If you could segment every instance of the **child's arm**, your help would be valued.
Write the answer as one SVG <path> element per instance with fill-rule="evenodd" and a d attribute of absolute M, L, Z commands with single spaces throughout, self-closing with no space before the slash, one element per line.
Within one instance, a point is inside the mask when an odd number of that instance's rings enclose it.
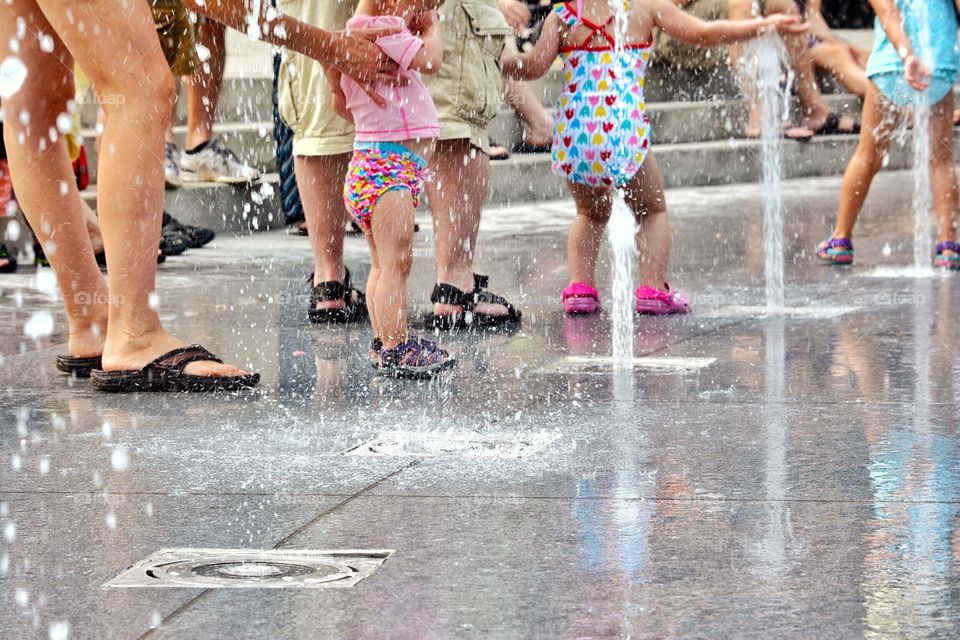
<path fill-rule="evenodd" d="M 780 14 L 746 20 L 722 20 L 705 22 L 682 11 L 670 0 L 651 0 L 652 12 L 655 24 L 674 38 L 699 46 L 713 46 L 733 43 L 753 38 L 774 29 L 781 34 L 800 34 L 806 32 L 810 27 L 809 23 L 801 23 L 797 17 Z"/>
<path fill-rule="evenodd" d="M 340 71 L 333 67 L 323 67 L 327 81 L 332 93 L 333 99 L 333 109 L 339 116 L 353 123 L 353 115 L 346 106 L 346 99 L 341 84 L 342 75 Z"/>
<path fill-rule="evenodd" d="M 418 33 L 424 44 L 411 61 L 409 68 L 424 74 L 434 74 L 439 70 L 443 59 L 443 42 L 440 27 L 439 15 L 437 11 L 432 11 L 423 14 L 412 26 L 413 30 Z"/>
<path fill-rule="evenodd" d="M 501 60 L 501 69 L 504 76 L 520 80 L 534 80 L 540 78 L 547 72 L 559 53 L 563 23 L 556 13 L 551 12 L 545 21 L 539 38 L 533 50 L 522 54 L 508 55 L 503 56 Z"/>
<path fill-rule="evenodd" d="M 905 78 L 912 87 L 920 91 L 925 90 L 929 83 L 930 71 L 915 55 L 904 25 L 903 17 L 897 8 L 893 0 L 870 0 L 870 3 L 875 11 L 880 22 L 881 26 L 903 61 Z"/>

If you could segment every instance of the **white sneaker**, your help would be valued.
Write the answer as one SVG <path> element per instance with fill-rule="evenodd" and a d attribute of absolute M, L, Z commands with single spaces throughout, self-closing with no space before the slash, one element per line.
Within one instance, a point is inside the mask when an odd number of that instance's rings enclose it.
<path fill-rule="evenodd" d="M 174 143 L 166 143 L 166 151 L 164 164 L 166 189 L 173 189 L 179 188 L 182 184 L 179 162 L 180 152 Z"/>
<path fill-rule="evenodd" d="M 257 170 L 241 162 L 234 152 L 225 146 L 217 139 L 212 139 L 200 152 L 193 153 L 184 152 L 181 157 L 181 176 L 184 181 L 197 182 L 244 183 L 256 181 L 261 176 Z"/>

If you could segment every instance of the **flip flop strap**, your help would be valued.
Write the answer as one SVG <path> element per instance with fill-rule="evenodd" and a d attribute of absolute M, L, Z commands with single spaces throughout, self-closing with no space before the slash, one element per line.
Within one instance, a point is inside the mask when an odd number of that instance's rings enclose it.
<path fill-rule="evenodd" d="M 149 363 L 143 368 L 144 372 L 151 370 L 167 372 L 183 373 L 183 369 L 188 365 L 195 362 L 207 361 L 222 364 L 222 360 L 200 345 L 192 344 L 172 350 L 160 356 Z"/>
<path fill-rule="evenodd" d="M 474 296 L 466 293 L 455 286 L 444 283 L 437 283 L 434 288 L 431 295 L 431 303 L 448 304 L 454 306 L 461 306 L 466 310 L 472 310 L 474 306 Z"/>

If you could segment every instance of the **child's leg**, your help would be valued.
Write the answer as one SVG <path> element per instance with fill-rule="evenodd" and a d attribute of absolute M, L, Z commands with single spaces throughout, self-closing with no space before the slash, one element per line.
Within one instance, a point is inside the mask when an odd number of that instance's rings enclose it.
<path fill-rule="evenodd" d="M 855 57 L 853 51 L 842 43 L 824 42 L 812 47 L 809 52 L 816 66 L 828 69 L 837 79 L 848 92 L 864 97 L 869 82 L 865 74 L 865 69 Z"/>
<path fill-rule="evenodd" d="M 577 211 L 568 236 L 568 265 L 571 283 L 583 282 L 595 286 L 597 258 L 604 231 L 612 212 L 612 201 L 610 189 L 592 187 L 568 181 L 568 188 L 574 199 Z"/>
<path fill-rule="evenodd" d="M 369 317 L 373 331 L 374 338 L 381 338 L 381 327 L 377 313 L 378 311 L 376 303 L 376 293 L 379 286 L 379 281 L 381 274 L 381 268 L 376 244 L 371 232 L 366 235 L 371 254 L 372 265 L 367 282 L 367 307 Z"/>
<path fill-rule="evenodd" d="M 851 238 L 855 223 L 874 177 L 881 167 L 883 159 L 888 150 L 896 118 L 896 113 L 874 84 L 870 82 L 865 98 L 862 115 L 862 128 L 857 148 L 845 171 L 843 180 L 836 224 L 833 233 L 834 238 Z"/>
<path fill-rule="evenodd" d="M 953 121 L 954 99 L 952 90 L 932 109 L 930 121 L 931 159 L 931 188 L 939 229 L 939 242 L 956 241 L 956 215 L 958 204 L 957 179 L 953 159 Z"/>
<path fill-rule="evenodd" d="M 377 254 L 380 274 L 373 291 L 368 291 L 368 298 L 372 301 L 379 334 L 385 349 L 395 347 L 406 339 L 408 314 L 407 305 L 407 281 L 412 265 L 412 248 L 415 210 L 410 192 L 404 189 L 394 189 L 383 194 L 373 210 L 371 218 L 371 231 Z"/>
<path fill-rule="evenodd" d="M 672 236 L 668 218 L 660 173 L 652 151 L 647 156 L 639 171 L 625 188 L 625 199 L 637 218 L 638 228 L 637 242 L 640 266 L 640 285 L 663 289 L 666 282 L 671 246 Z"/>

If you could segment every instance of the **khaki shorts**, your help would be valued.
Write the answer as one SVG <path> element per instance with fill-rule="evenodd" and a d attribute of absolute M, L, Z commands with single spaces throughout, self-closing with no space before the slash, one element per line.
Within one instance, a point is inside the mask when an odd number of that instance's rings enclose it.
<path fill-rule="evenodd" d="M 174 75 L 181 76 L 191 75 L 198 67 L 195 29 L 185 5 L 179 0 L 151 0 L 150 4 L 156 28 L 164 55 Z"/>
<path fill-rule="evenodd" d="M 447 0 L 441 8 L 441 14 L 444 43 L 444 59 L 438 74 L 424 77 L 434 99 L 440 119 L 442 140 L 469 139 L 472 145 L 488 153 L 489 143 L 487 128 L 500 109 L 502 97 L 502 80 L 499 60 L 508 36 L 512 35 L 512 30 L 497 7 L 496 0 Z"/>
<path fill-rule="evenodd" d="M 511 31 L 493 0 L 447 0 L 441 9 L 444 44 L 444 61 L 438 74 L 424 77 L 436 104 L 441 126 L 441 139 L 469 139 L 473 145 L 485 151 L 488 147 L 487 127 L 500 108 L 501 84 L 499 60 L 506 37 Z M 321 65 L 301 54 L 285 52 L 278 83 L 280 115 L 294 132 L 293 154 L 303 156 L 335 155 L 352 152 L 354 127 L 333 112 L 331 94 Z M 278 8 L 286 14 L 324 29 L 341 31 L 355 10 L 357 1 L 332 2 L 328 0 L 278 0 Z"/>
<path fill-rule="evenodd" d="M 353 148 L 354 126 L 333 112 L 332 97 L 322 66 L 311 58 L 291 51 L 285 51 L 281 64 L 278 82 L 278 99 L 280 116 L 294 132 L 293 154 L 297 156 L 323 156 L 350 153 Z M 338 31 L 344 29 L 347 21 L 354 13 L 358 2 L 354 0 L 278 0 L 278 9 L 292 17 L 326 30 Z"/>
<path fill-rule="evenodd" d="M 707 48 L 695 46 L 673 38 L 662 31 L 658 31 L 655 40 L 655 54 L 657 59 L 668 65 L 690 70 L 703 70 L 707 71 L 728 65 L 728 57 L 724 47 Z M 694 0 L 682 8 L 685 12 L 704 21 L 712 21 L 726 18 L 728 0 Z"/>

